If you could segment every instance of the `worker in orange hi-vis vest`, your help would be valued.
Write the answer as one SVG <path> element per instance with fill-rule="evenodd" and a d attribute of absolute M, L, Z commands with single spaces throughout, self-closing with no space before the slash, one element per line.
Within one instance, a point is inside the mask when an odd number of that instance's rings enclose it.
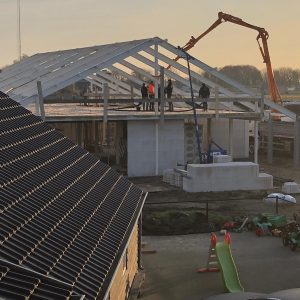
<path fill-rule="evenodd" d="M 154 99 L 155 93 L 155 87 L 153 81 L 150 81 L 150 82 L 147 87 L 148 91 L 149 100 L 150 99 Z M 154 111 L 154 102 L 150 102 L 150 110 Z"/>

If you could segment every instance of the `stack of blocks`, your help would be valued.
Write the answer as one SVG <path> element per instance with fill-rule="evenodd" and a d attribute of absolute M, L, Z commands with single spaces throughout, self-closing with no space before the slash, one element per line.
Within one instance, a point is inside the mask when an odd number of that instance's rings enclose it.
<path fill-rule="evenodd" d="M 294 182 L 285 182 L 282 187 L 282 192 L 288 194 L 296 194 L 300 193 L 300 185 Z"/>

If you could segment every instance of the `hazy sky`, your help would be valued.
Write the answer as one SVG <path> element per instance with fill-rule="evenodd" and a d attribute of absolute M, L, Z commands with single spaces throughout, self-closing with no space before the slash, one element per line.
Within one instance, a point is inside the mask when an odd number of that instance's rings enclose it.
<path fill-rule="evenodd" d="M 238 17 L 251 24 L 265 28 L 269 33 L 269 47 L 273 68 L 286 66 L 300 69 L 300 0 L 179 0 L 154 0 L 150 1 L 138 0 L 21 0 L 22 53 L 30 55 L 40 52 L 89 46 L 154 37 L 166 38 L 175 46 L 184 45 L 192 35 L 196 37 L 208 28 L 217 18 L 217 13 L 221 11 Z M 257 32 L 234 24 L 226 23 L 221 25 L 198 43 L 190 53 L 213 67 L 221 67 L 230 64 L 251 64 L 263 70 L 264 66 L 256 41 Z M 18 57 L 17 44 L 17 0 L 0 0 L 0 30 L 1 44 L 0 67 L 10 63 Z"/>

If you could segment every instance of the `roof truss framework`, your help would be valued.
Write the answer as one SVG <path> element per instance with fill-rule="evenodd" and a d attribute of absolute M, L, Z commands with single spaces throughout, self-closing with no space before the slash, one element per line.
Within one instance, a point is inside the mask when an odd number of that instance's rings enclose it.
<path fill-rule="evenodd" d="M 165 67 L 170 64 L 172 68 L 164 71 L 166 76 L 181 83 L 184 87 L 189 87 L 187 76 L 188 72 L 185 61 L 174 62 L 173 58 L 178 55 L 185 56 L 182 51 L 165 40 L 156 37 L 154 38 L 97 46 L 44 53 L 34 55 L 4 69 L 0 76 L 0 90 L 9 94 L 11 98 L 19 102 L 25 107 L 38 99 L 37 81 L 41 81 L 43 89 L 43 95 L 48 96 L 80 80 L 85 79 L 101 88 L 105 82 L 109 85 L 111 93 L 127 95 L 131 93 L 131 84 L 141 84 L 142 80 L 132 75 L 133 72 L 149 80 L 154 80 L 158 85 L 159 79 L 153 75 L 159 73 L 160 66 Z M 197 82 L 204 82 L 213 89 L 217 87 L 221 96 L 234 98 L 243 96 L 250 97 L 256 96 L 252 90 L 231 79 L 198 59 L 192 57 L 190 61 L 192 78 Z M 127 81 L 118 80 L 112 75 L 107 74 L 107 69 L 114 71 L 125 77 Z M 188 96 L 185 89 L 174 87 L 174 93 L 181 97 Z M 208 72 L 216 81 L 203 77 L 198 70 Z M 242 104 L 252 111 L 257 109 L 252 103 Z M 285 109 L 281 112 L 293 118 L 295 117 Z M 140 96 L 139 90 L 133 89 L 134 96 Z M 199 90 L 199 85 L 194 84 L 194 89 Z"/>

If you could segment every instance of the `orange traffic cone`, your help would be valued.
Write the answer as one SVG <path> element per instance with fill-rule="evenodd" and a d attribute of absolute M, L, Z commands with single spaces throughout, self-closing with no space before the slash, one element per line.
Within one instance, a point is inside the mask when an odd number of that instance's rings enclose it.
<path fill-rule="evenodd" d="M 206 267 L 204 268 L 200 268 L 196 271 L 199 273 L 213 272 L 217 272 L 219 271 L 218 262 L 215 249 L 217 241 L 217 237 L 215 233 L 211 233 L 210 246 L 208 254 L 208 258 L 207 260 Z"/>

